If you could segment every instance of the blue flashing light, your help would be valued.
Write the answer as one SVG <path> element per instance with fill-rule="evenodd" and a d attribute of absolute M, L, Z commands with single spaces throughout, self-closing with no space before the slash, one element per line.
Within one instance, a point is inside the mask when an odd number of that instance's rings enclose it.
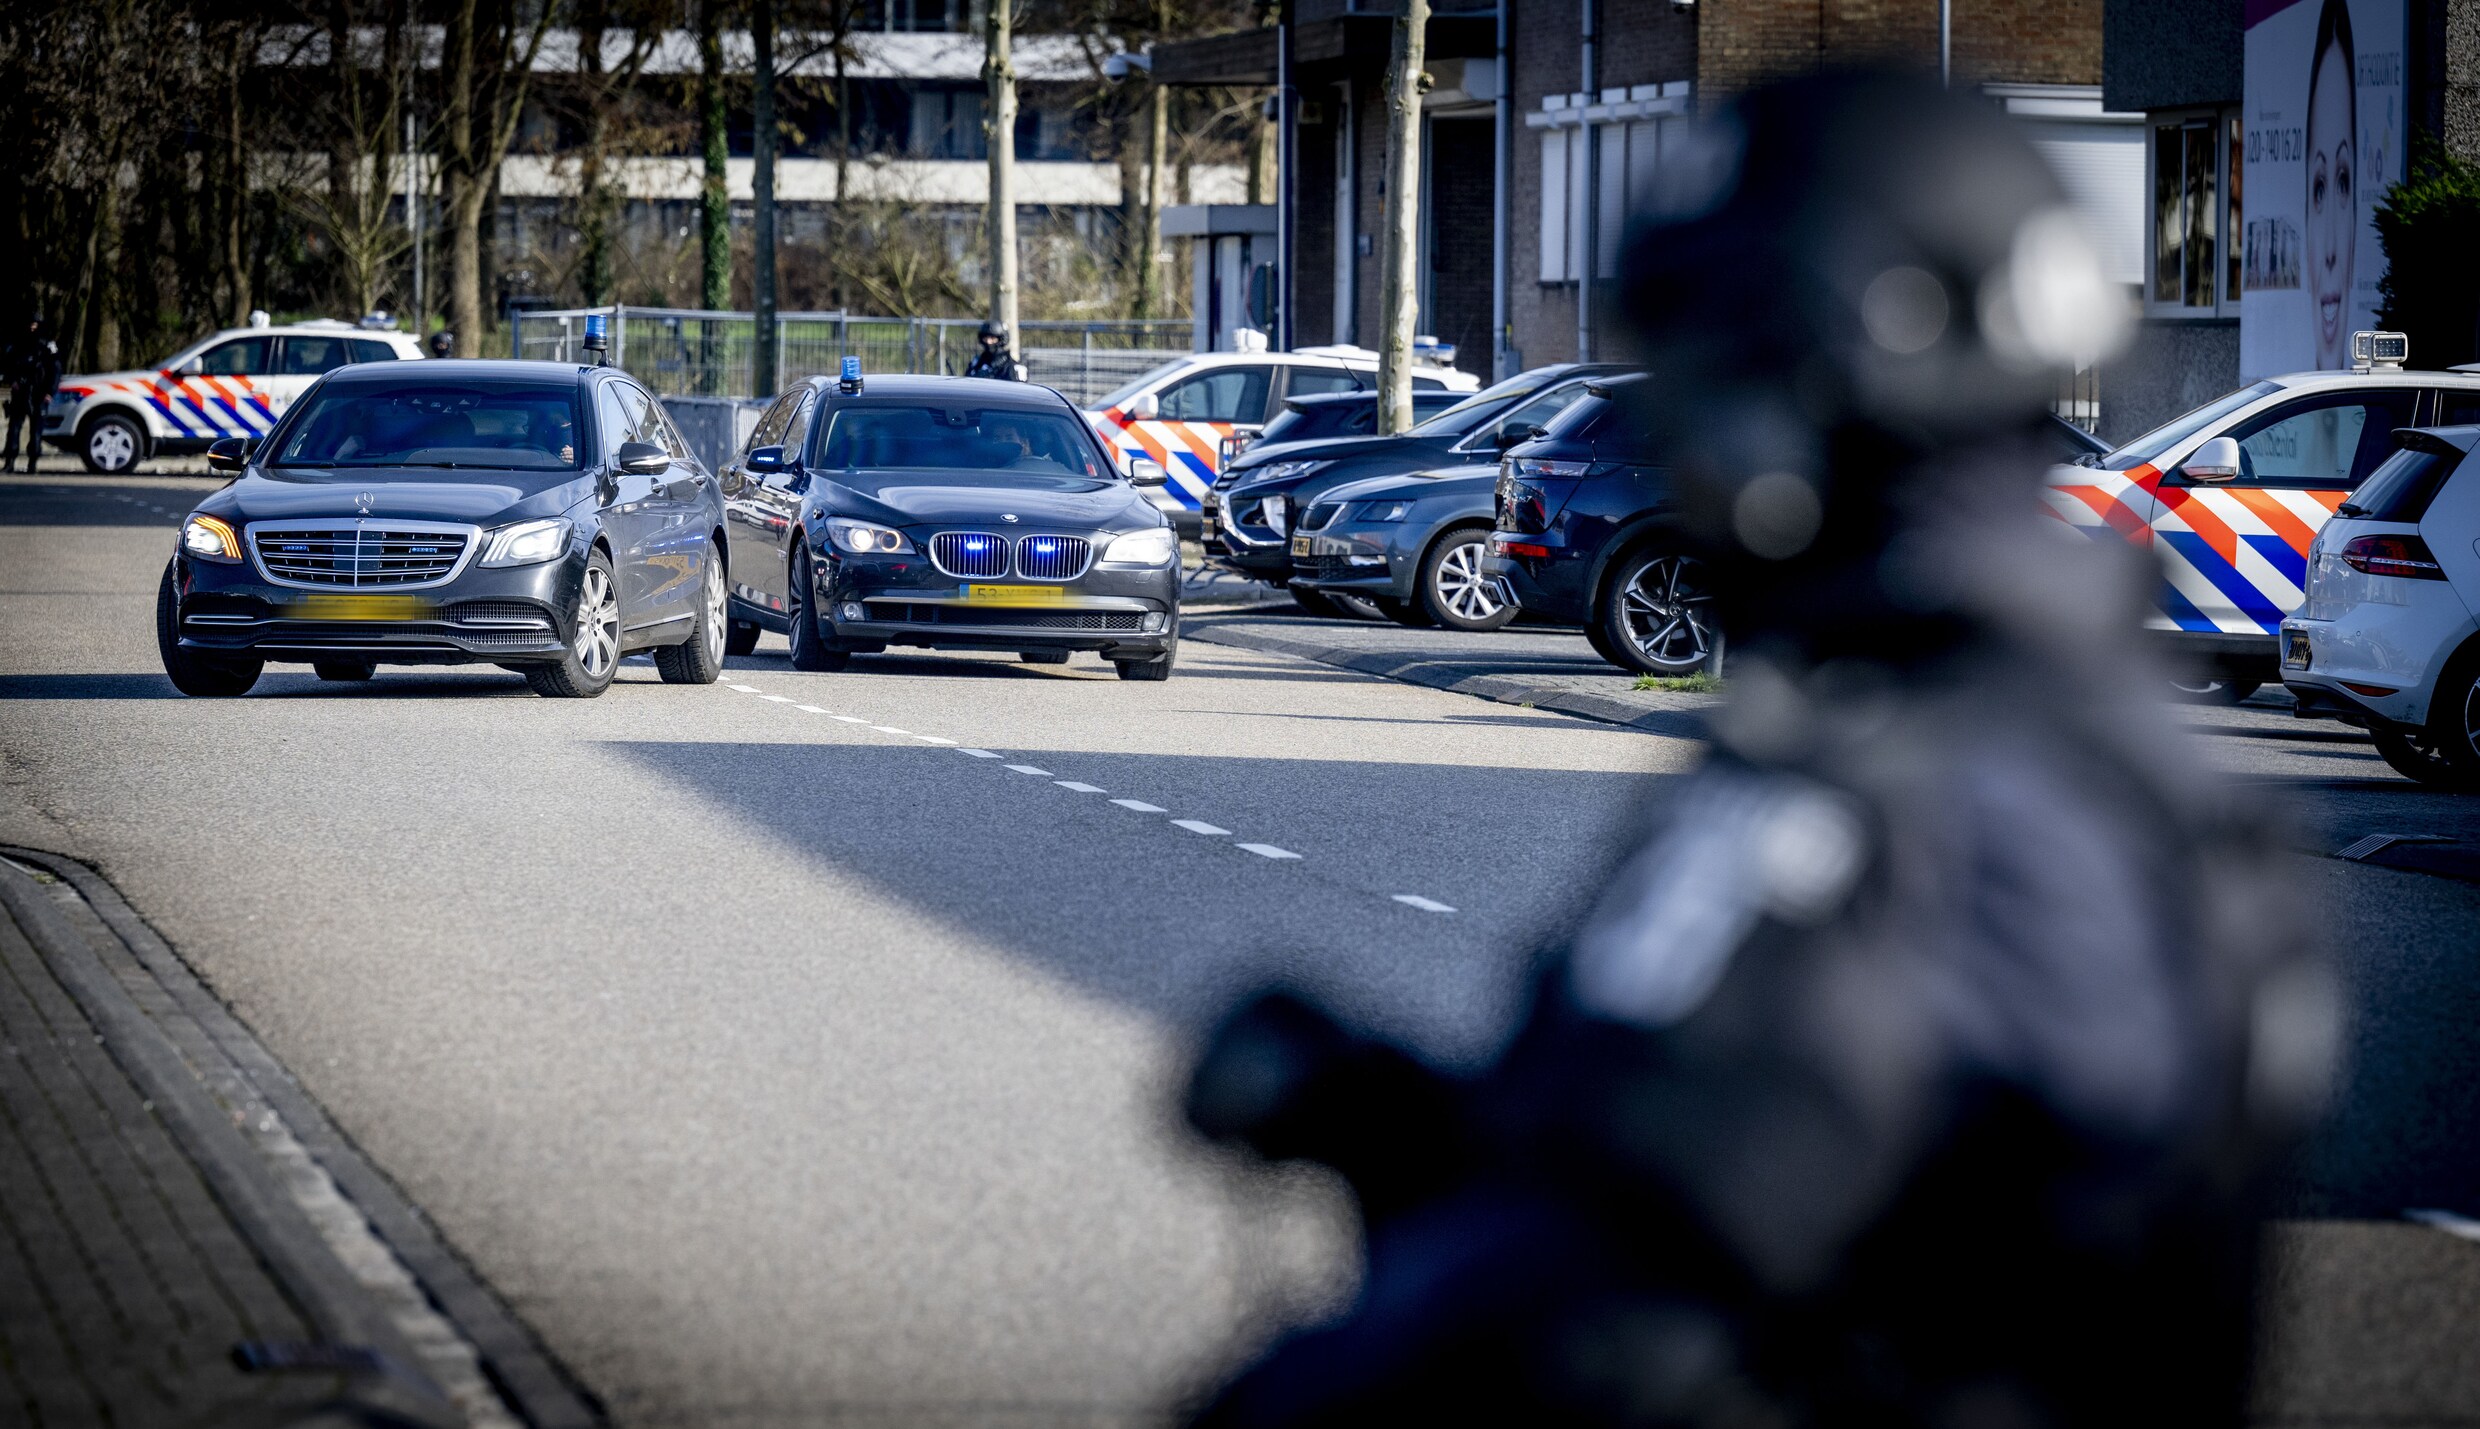
<path fill-rule="evenodd" d="M 607 338 L 607 318 L 601 314 L 591 314 L 585 318 L 584 345 L 590 348 L 599 348 L 605 346 Z"/>
<path fill-rule="evenodd" d="M 990 542 L 977 538 L 967 540 L 964 544 L 967 550 L 979 552 L 988 548 Z"/>
<path fill-rule="evenodd" d="M 862 373 L 861 360 L 857 355 L 846 355 L 841 360 L 840 376 L 842 381 L 847 383 L 860 381 Z"/>

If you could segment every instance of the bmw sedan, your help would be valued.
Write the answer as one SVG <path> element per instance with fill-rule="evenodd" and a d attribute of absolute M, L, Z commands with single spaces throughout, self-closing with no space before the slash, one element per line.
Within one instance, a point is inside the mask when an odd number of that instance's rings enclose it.
<path fill-rule="evenodd" d="M 1098 653 L 1129 680 L 1167 680 L 1177 651 L 1180 573 L 1175 532 L 1142 490 L 1166 481 L 1159 464 L 1136 458 L 1125 477 L 1082 414 L 1049 388 L 983 379 L 897 376 L 864 380 L 851 358 L 841 380 L 807 380 L 781 395 L 761 418 L 742 453 L 721 472 L 731 543 L 731 653 L 749 652 L 763 628 L 786 633 L 796 669 L 842 670 L 855 655 L 901 646 L 1017 652 L 1027 662 L 1056 665 L 1080 650 Z"/>
<path fill-rule="evenodd" d="M 323 680 L 364 681 L 381 665 L 489 662 L 519 673 L 543 696 L 592 697 L 606 689 L 626 653 L 648 650 L 666 682 L 711 683 L 719 676 L 726 636 L 724 514 L 714 481 L 648 392 L 618 369 L 522 361 L 431 361 L 345 367 L 321 379 L 261 441 L 230 437 L 209 448 L 210 465 L 238 475 L 187 517 L 158 593 L 157 630 L 161 658 L 176 687 L 193 696 L 235 696 L 250 689 L 268 662 L 308 662 Z"/>

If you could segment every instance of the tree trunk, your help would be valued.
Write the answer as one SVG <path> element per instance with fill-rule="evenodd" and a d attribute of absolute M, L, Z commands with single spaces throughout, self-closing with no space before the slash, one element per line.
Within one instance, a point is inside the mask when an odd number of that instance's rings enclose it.
<path fill-rule="evenodd" d="M 988 111 L 985 122 L 989 169 L 988 228 L 990 256 L 990 316 L 1004 333 L 1003 347 L 1012 356 L 1018 353 L 1018 273 L 1016 218 L 1013 194 L 1013 140 L 1017 114 L 1016 78 L 1011 58 L 1012 0 L 989 0 L 984 75 L 988 90 Z"/>
<path fill-rule="evenodd" d="M 241 81 L 249 55 L 247 27 L 235 27 L 226 92 L 226 157 L 224 256 L 230 303 L 228 319 L 231 326 L 246 326 L 252 302 L 246 238 L 248 198 L 247 152 Z"/>
<path fill-rule="evenodd" d="M 1388 130 L 1387 138 L 1385 224 L 1387 233 L 1383 267 L 1378 430 L 1383 434 L 1399 433 L 1413 425 L 1412 351 L 1419 318 L 1417 280 L 1422 92 L 1427 89 L 1424 62 L 1428 0 L 1405 0 L 1395 24 L 1387 80 Z"/>
<path fill-rule="evenodd" d="M 753 55 L 753 294 L 756 324 L 752 371 L 753 395 L 762 398 L 774 395 L 777 383 L 777 236 L 774 187 L 776 153 L 778 142 L 774 86 L 775 0 L 753 0 L 751 20 Z"/>
<path fill-rule="evenodd" d="M 1150 85 L 1147 141 L 1145 155 L 1145 186 L 1140 218 L 1138 261 L 1137 317 L 1148 319 L 1160 316 L 1162 303 L 1161 246 L 1161 217 L 1165 194 L 1165 167 L 1168 145 L 1168 95 L 1165 86 L 1156 81 Z"/>
<path fill-rule="evenodd" d="M 699 0 L 700 87 L 699 108 L 703 170 L 701 193 L 701 307 L 716 311 L 729 306 L 731 282 L 730 209 L 728 182 L 728 114 L 723 76 L 723 54 L 720 11 L 724 0 Z"/>
<path fill-rule="evenodd" d="M 444 36 L 445 85 L 441 171 L 446 186 L 448 321 L 455 337 L 455 353 L 462 358 L 480 356 L 482 318 L 479 225 L 487 185 L 477 165 L 476 120 L 476 45 L 477 0 L 457 0 L 449 7 Z"/>
<path fill-rule="evenodd" d="M 583 114 L 584 142 L 579 161 L 578 195 L 580 239 L 579 286 L 586 306 L 600 306 L 610 301 L 612 282 L 609 223 L 604 191 L 604 151 L 608 141 L 608 87 L 604 70 L 604 41 L 608 20 L 608 7 L 598 1 L 585 6 L 579 23 L 577 47 L 587 111 Z"/>

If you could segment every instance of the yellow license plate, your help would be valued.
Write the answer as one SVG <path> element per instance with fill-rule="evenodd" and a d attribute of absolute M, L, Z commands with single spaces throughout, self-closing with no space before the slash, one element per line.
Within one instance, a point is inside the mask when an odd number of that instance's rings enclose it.
<path fill-rule="evenodd" d="M 1306 557 L 1311 555 L 1311 537 L 1295 535 L 1291 540 L 1290 547 L 1290 554 L 1295 557 Z"/>
<path fill-rule="evenodd" d="M 1062 588 L 1053 586 L 1001 585 L 972 584 L 965 587 L 965 599 L 971 604 L 1021 606 L 1052 604 L 1064 600 L 1066 593 Z"/>
<path fill-rule="evenodd" d="M 431 618 L 437 609 L 431 601 L 411 596 L 337 594 L 305 597 L 293 603 L 286 615 L 294 619 L 328 621 L 405 621 Z"/>

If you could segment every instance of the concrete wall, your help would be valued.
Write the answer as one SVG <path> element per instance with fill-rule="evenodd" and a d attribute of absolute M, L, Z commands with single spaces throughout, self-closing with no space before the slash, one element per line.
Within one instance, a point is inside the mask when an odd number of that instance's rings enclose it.
<path fill-rule="evenodd" d="M 2127 440 L 2239 386 L 2239 335 L 2237 319 L 2145 320 L 2129 353 L 2104 366 L 2099 374 L 2100 436 L 2114 442 Z"/>

